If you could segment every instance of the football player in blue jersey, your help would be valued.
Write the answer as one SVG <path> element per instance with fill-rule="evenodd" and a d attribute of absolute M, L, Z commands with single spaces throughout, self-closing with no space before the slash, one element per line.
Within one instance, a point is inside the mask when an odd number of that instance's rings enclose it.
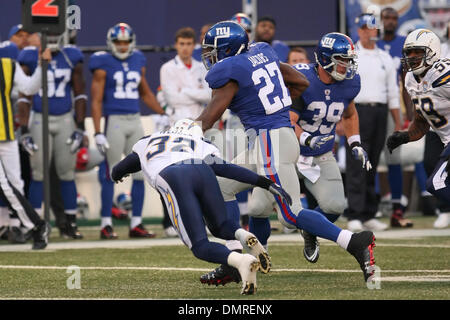
<path fill-rule="evenodd" d="M 308 79 L 310 85 L 294 103 L 290 112 L 291 120 L 295 127 L 295 131 L 300 143 L 300 155 L 297 165 L 299 177 L 304 179 L 305 185 L 317 201 L 319 205 L 314 210 L 320 212 L 331 222 L 335 222 L 343 212 L 347 205 L 344 193 L 344 188 L 339 168 L 332 152 L 334 144 L 336 122 L 342 121 L 348 143 L 352 148 L 353 156 L 362 161 L 362 166 L 370 171 L 371 165 L 366 152 L 362 146 L 359 134 L 359 117 L 353 100 L 360 91 L 360 78 L 356 71 L 357 67 L 355 49 L 352 40 L 346 35 L 334 32 L 326 34 L 320 39 L 315 55 L 317 63 L 305 64 L 297 64 L 293 66 Z M 319 254 L 319 246 L 316 235 L 303 230 L 302 232 L 305 242 L 303 253 L 306 259 L 312 263 L 318 262 Z M 274 201 L 265 197 L 252 197 L 250 214 L 260 216 L 262 212 L 266 211 L 268 216 L 272 211 Z M 323 144 L 312 147 L 306 145 L 305 140 L 326 134 L 333 138 Z M 264 245 L 267 239 L 261 240 Z"/>
<path fill-rule="evenodd" d="M 202 122 L 203 130 L 211 128 L 227 108 L 237 113 L 249 136 L 249 148 L 235 158 L 232 162 L 259 173 L 264 173 L 268 178 L 282 186 L 292 197 L 292 205 L 275 196 L 279 220 L 285 226 L 291 229 L 300 229 L 335 242 L 352 254 L 358 260 L 366 281 L 374 274 L 374 259 L 373 255 L 374 235 L 369 230 L 354 234 L 349 231 L 338 228 L 320 213 L 316 211 L 302 208 L 300 197 L 300 187 L 295 167 L 300 153 L 299 142 L 290 120 L 291 96 L 298 97 L 309 86 L 309 81 L 299 72 L 287 64 L 281 63 L 273 49 L 266 43 L 262 42 L 249 45 L 247 33 L 239 24 L 229 21 L 216 23 L 206 34 L 203 43 L 203 60 L 209 71 L 205 79 L 213 90 L 211 101 L 197 120 Z M 238 219 L 239 212 L 235 199 L 235 193 L 251 188 L 248 184 L 219 178 L 219 184 L 227 205 L 228 214 Z M 235 269 L 222 264 L 219 268 L 201 277 L 201 283 L 216 284 L 239 280 Z M 313 149 L 325 144 L 333 138 L 328 131 L 323 134 L 304 136 L 300 143 Z M 258 240 L 267 239 L 270 232 L 270 225 L 268 219 L 259 219 L 262 223 L 255 228 L 267 234 L 258 234 Z M 229 245 L 229 249 L 241 249 L 236 242 Z M 263 189 L 255 187 L 253 194 L 264 193 Z"/>
<path fill-rule="evenodd" d="M 48 35 L 48 46 L 52 52 L 52 59 L 49 64 L 47 75 L 48 79 L 49 123 L 49 148 L 50 158 L 54 161 L 60 182 L 67 222 L 66 228 L 67 236 L 76 239 L 82 239 L 82 235 L 78 230 L 76 223 L 77 203 L 77 192 L 75 180 L 76 153 L 86 142 L 84 122 L 86 111 L 87 96 L 85 92 L 85 80 L 83 74 L 83 64 L 84 56 L 78 48 L 72 45 L 61 46 L 63 36 Z M 43 198 L 43 176 L 44 172 L 42 138 L 42 91 L 32 97 L 21 98 L 18 105 L 21 136 L 20 140 L 23 147 L 30 155 L 32 174 L 28 195 L 30 202 L 37 211 L 41 210 Z M 35 47 L 26 47 L 19 55 L 18 60 L 25 72 L 32 73 L 37 66 L 39 49 Z M 33 112 L 30 120 L 30 112 L 32 108 Z M 74 104 L 75 114 L 73 111 Z"/>
<path fill-rule="evenodd" d="M 118 237 L 112 227 L 111 213 L 113 202 L 114 184 L 110 177 L 110 171 L 114 165 L 120 161 L 123 154 L 129 154 L 133 146 L 144 134 L 140 118 L 140 109 L 139 100 L 142 99 L 145 104 L 155 112 L 161 115 L 165 114 L 148 85 L 146 78 L 146 59 L 142 52 L 135 49 L 136 37 L 131 27 L 125 23 L 119 23 L 108 30 L 107 37 L 107 42 L 110 52 L 100 51 L 92 55 L 89 62 L 89 68 L 93 73 L 93 77 L 91 89 L 92 99 L 91 109 L 95 132 L 95 141 L 100 152 L 105 155 L 107 161 L 100 166 L 99 175 L 102 188 L 101 195 L 102 202 L 101 215 L 101 231 L 100 235 L 102 239 L 114 239 Z M 129 237 L 152 237 L 156 235 L 146 230 L 142 223 L 142 212 L 145 188 L 142 173 L 135 173 L 133 177 L 133 181 L 131 193 L 132 201 L 132 216 Z M 104 131 L 101 130 L 101 115 L 105 116 L 105 122 Z M 164 117 L 168 125 L 168 117 Z M 110 142 L 114 144 L 110 148 Z"/>

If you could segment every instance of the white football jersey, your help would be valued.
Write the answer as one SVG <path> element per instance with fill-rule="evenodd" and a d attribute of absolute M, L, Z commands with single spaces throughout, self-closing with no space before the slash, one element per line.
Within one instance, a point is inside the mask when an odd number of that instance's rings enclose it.
<path fill-rule="evenodd" d="M 142 171 L 152 186 L 156 188 L 156 178 L 163 169 L 175 163 L 190 159 L 199 159 L 199 162 L 209 155 L 220 156 L 220 151 L 211 143 L 207 142 L 201 138 L 186 134 L 181 134 L 177 132 L 163 131 L 148 136 L 141 139 L 134 145 L 132 150 L 139 155 Z"/>
<path fill-rule="evenodd" d="M 450 59 L 446 58 L 439 60 L 430 68 L 421 82 L 418 83 L 412 72 L 407 72 L 405 80 L 405 86 L 414 104 L 416 111 L 421 113 L 430 125 L 433 130 L 440 136 L 442 142 L 446 145 L 450 142 Z"/>

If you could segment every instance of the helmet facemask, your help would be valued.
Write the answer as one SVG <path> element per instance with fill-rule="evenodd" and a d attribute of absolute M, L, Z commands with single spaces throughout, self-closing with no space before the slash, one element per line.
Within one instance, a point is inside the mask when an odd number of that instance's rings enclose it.
<path fill-rule="evenodd" d="M 338 81 L 342 81 L 346 79 L 352 79 L 356 73 L 357 69 L 356 54 L 349 55 L 339 54 L 333 54 L 330 59 L 332 61 L 327 65 L 325 66 L 321 64 L 315 52 L 316 57 L 316 61 L 323 69 L 329 73 L 334 80 Z M 338 66 L 345 68 L 345 73 L 338 72 Z M 339 57 L 346 59 L 347 61 L 340 60 L 336 58 Z"/>
<path fill-rule="evenodd" d="M 414 47 L 408 47 L 403 49 L 403 57 L 401 60 L 402 66 L 406 72 L 413 72 L 414 75 L 419 75 L 421 74 L 432 65 L 427 62 L 433 58 L 432 54 L 431 56 L 432 50 L 427 47 L 417 46 Z M 421 55 L 416 55 L 408 57 L 412 50 L 420 50 L 424 53 Z"/>
<path fill-rule="evenodd" d="M 218 55 L 217 48 L 215 45 L 203 44 L 202 47 L 202 52 L 203 50 L 201 57 L 202 57 L 202 61 L 206 69 L 209 70 L 213 65 L 219 61 L 218 59 Z"/>
<path fill-rule="evenodd" d="M 116 43 L 119 41 L 111 41 L 109 45 L 109 42 L 108 44 L 113 55 L 119 59 L 122 60 L 126 59 L 131 53 L 134 49 L 135 45 L 134 45 L 133 41 L 130 40 L 126 51 L 122 51 L 121 48 L 121 47 L 125 45 L 121 44 Z"/>

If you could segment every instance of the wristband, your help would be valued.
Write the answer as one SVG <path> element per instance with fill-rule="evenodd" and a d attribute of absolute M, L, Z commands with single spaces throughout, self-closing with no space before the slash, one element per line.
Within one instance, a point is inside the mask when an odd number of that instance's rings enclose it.
<path fill-rule="evenodd" d="M 304 146 L 308 146 L 312 138 L 311 134 L 308 134 L 310 133 L 304 131 L 300 136 L 300 144 Z"/>
<path fill-rule="evenodd" d="M 357 143 L 361 144 L 361 139 L 359 133 L 358 135 L 354 135 L 350 136 L 347 140 L 349 145 L 351 146 L 354 142 L 359 142 Z"/>

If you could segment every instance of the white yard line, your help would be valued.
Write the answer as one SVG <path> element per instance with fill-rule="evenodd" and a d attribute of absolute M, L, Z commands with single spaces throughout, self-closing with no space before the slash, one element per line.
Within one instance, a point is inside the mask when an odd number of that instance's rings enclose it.
<path fill-rule="evenodd" d="M 131 240 L 133 239 L 119 240 L 74 241 L 62 242 L 56 242 L 50 243 L 45 250 L 35 251 L 31 250 L 31 243 L 16 245 L 5 244 L 0 246 L 0 252 L 32 251 L 38 253 L 56 250 L 71 249 L 119 248 L 146 248 L 156 246 L 161 246 L 184 245 L 179 238 L 162 238 L 160 239 L 147 239 Z M 419 229 L 397 230 L 391 230 L 379 232 L 375 232 L 375 235 L 378 240 L 383 239 L 419 239 L 427 237 L 445 237 L 450 236 L 450 228 L 437 230 L 435 229 Z M 298 232 L 293 234 L 280 234 L 272 235 L 269 239 L 269 247 L 272 245 L 291 243 L 293 245 L 304 242 L 301 236 Z M 382 246 L 437 248 L 450 248 L 450 245 L 443 245 L 437 244 L 433 245 L 419 244 L 376 244 Z M 335 244 L 330 241 L 320 238 L 321 244 Z M 223 240 L 211 237 L 211 240 L 223 243 Z"/>

